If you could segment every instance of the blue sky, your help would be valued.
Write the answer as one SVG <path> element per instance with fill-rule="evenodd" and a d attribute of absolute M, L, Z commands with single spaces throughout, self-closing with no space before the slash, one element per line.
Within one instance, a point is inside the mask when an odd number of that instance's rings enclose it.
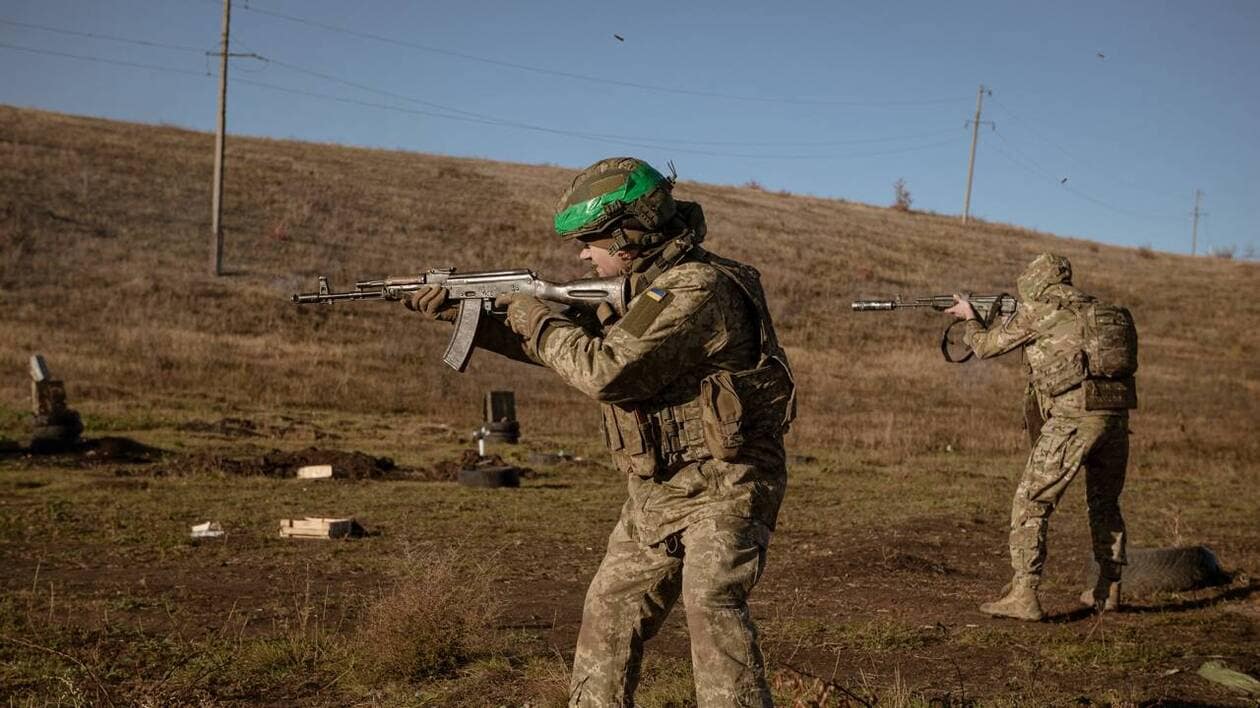
<path fill-rule="evenodd" d="M 731 184 L 758 183 L 768 188 L 888 205 L 894 180 L 904 178 L 917 208 L 961 214 L 972 116 L 980 83 L 993 92 L 986 96 L 971 207 L 975 216 L 1106 242 L 1188 253 L 1194 190 L 1204 192 L 1198 251 L 1234 246 L 1240 256 L 1260 246 L 1260 2 L 1181 2 L 707 2 L 606 5 L 572 2 L 334 2 L 327 0 L 234 0 L 231 50 L 265 58 L 234 58 L 230 71 L 228 132 L 578 167 L 610 154 L 636 154 L 662 167 L 672 159 L 682 179 Z M 213 131 L 217 97 L 217 61 L 204 56 L 219 45 L 221 0 L 10 0 L 0 7 L 0 103 Z"/>

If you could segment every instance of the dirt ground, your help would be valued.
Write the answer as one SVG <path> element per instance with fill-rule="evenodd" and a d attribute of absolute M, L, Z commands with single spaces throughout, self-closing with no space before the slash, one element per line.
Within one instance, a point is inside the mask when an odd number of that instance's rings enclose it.
<path fill-rule="evenodd" d="M 340 283 L 451 264 L 466 272 L 527 267 L 558 281 L 581 276 L 580 263 L 551 233 L 552 206 L 571 169 L 235 136 L 224 200 L 228 275 L 208 278 L 203 253 L 208 224 L 208 135 L 171 126 L 145 126 L 0 106 L 0 289 L 6 296 L 0 331 L 0 515 L 0 699 L 15 705 L 562 705 L 582 598 L 624 497 L 625 482 L 605 464 L 590 401 L 543 370 L 476 353 L 465 376 L 439 365 L 450 331 L 382 303 L 297 309 L 289 299 L 323 274 Z M 1260 437 L 1260 317 L 1255 263 L 1117 247 L 980 220 L 682 180 L 676 196 L 705 205 L 708 249 L 758 267 L 799 384 L 800 414 L 789 437 L 791 480 L 764 576 L 752 600 L 779 705 L 1245 705 L 1252 701 L 1195 674 L 1210 659 L 1259 677 L 1256 576 L 1260 575 Z M 1132 546 L 1209 545 L 1236 577 L 1228 587 L 1142 599 L 1098 625 L 1075 609 L 1088 548 L 1082 490 L 1073 487 L 1053 521 L 1046 596 L 1052 619 L 1035 625 L 988 620 L 974 609 L 1007 581 L 1005 522 L 1026 439 L 1018 421 L 1023 379 L 1016 360 L 948 367 L 933 347 L 944 321 L 932 313 L 843 315 L 843 301 L 956 291 L 1003 292 L 1038 252 L 1069 256 L 1082 289 L 1131 308 L 1141 333 L 1142 368 L 1124 505 Z M 487 390 L 516 390 L 524 444 L 494 449 L 506 463 L 534 471 L 514 490 L 469 489 L 454 483 Z M 36 351 L 45 354 L 96 445 L 72 455 L 31 458 L 12 448 L 29 433 L 30 383 L 24 365 Z M 637 702 L 648 707 L 693 704 L 681 607 L 649 649 Z M 281 518 L 355 515 L 369 535 L 341 542 L 281 540 Z M 288 476 L 302 462 L 339 464 L 343 478 L 310 482 Z M 189 539 L 191 525 L 218 520 L 224 539 Z"/>
<path fill-rule="evenodd" d="M 550 454 L 537 446 L 503 446 L 498 462 L 546 460 L 514 490 L 468 489 L 449 482 L 449 470 L 475 462 L 478 456 L 439 436 L 407 454 L 404 464 L 360 451 L 300 446 L 315 437 L 257 434 L 260 424 L 225 420 L 214 424 L 176 427 L 164 438 L 192 443 L 180 449 L 118 437 L 96 440 L 76 453 L 37 457 L 13 451 L 0 457 L 5 607 L 6 698 L 23 702 L 50 688 L 49 677 L 81 675 L 90 665 L 106 695 L 136 696 L 162 681 L 145 663 L 178 661 L 158 650 L 136 648 L 164 637 L 206 642 L 232 629 L 235 642 L 282 634 L 312 601 L 334 635 L 351 631 L 363 597 L 384 582 L 398 557 L 444 546 L 490 563 L 503 611 L 498 623 L 527 659 L 506 674 L 518 687 L 498 700 L 508 704 L 551 704 L 560 694 L 579 624 L 582 598 L 621 503 L 623 482 L 603 463 Z M 1218 519 L 1187 509 L 1178 523 L 1196 528 L 1236 575 L 1228 586 L 1133 600 L 1126 611 L 1096 618 L 1075 603 L 1084 582 L 1088 543 L 1081 500 L 1072 496 L 1053 520 L 1050 571 L 1044 592 L 1049 618 L 1040 624 L 992 620 L 975 607 L 998 592 L 1007 575 L 1004 510 L 1017 460 L 920 459 L 897 462 L 829 458 L 825 451 L 795 456 L 793 483 L 753 606 L 780 701 L 800 705 L 1031 704 L 1248 705 L 1248 700 L 1195 674 L 1204 660 L 1222 656 L 1233 669 L 1260 676 L 1260 582 L 1253 580 L 1260 555 L 1254 527 L 1225 523 L 1236 511 L 1227 494 L 1208 503 Z M 680 606 L 650 649 L 641 699 L 645 705 L 686 705 L 688 644 Z M 269 685 L 174 694 L 210 702 L 336 704 L 351 697 L 288 678 Z M 348 513 L 365 525 L 369 537 L 352 541 L 279 540 L 274 528 L 281 517 Z M 1141 515 L 1171 481 L 1138 478 L 1130 484 L 1128 511 L 1135 542 L 1164 540 L 1150 530 L 1167 524 Z M 436 703 L 476 704 L 486 679 L 463 675 L 443 680 L 448 690 Z M 333 464 L 345 478 L 321 481 L 291 479 L 292 469 L 301 464 Z M 187 539 L 188 526 L 211 518 L 225 524 L 225 539 Z M 257 447 L 259 439 L 292 443 L 289 451 Z"/>

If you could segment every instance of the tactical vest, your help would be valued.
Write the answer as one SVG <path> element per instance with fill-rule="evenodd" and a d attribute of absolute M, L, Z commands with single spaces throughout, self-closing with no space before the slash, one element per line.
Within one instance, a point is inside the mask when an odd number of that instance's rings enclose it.
<path fill-rule="evenodd" d="M 778 341 L 760 279 L 760 273 L 753 267 L 702 251 L 697 258 L 713 267 L 736 283 L 753 309 L 758 322 L 760 341 L 759 359 L 755 368 L 739 372 L 720 372 L 701 381 L 701 406 L 706 442 L 712 455 L 720 459 L 733 459 L 745 441 L 757 435 L 781 435 L 786 433 L 796 416 L 796 390 L 795 381 L 784 350 Z"/>
<path fill-rule="evenodd" d="M 1057 308 L 1045 324 L 1045 330 L 1024 350 L 1033 387 L 1041 396 L 1051 399 L 1083 386 L 1085 410 L 1131 409 L 1137 406 L 1134 376 L 1137 366 L 1137 335 L 1131 314 L 1126 308 L 1102 303 L 1091 298 L 1058 303 Z"/>
<path fill-rule="evenodd" d="M 634 293 L 642 292 L 661 274 L 687 257 L 709 265 L 738 286 L 758 323 L 760 346 L 756 367 L 738 372 L 723 371 L 703 378 L 688 399 L 667 405 L 603 405 L 605 441 L 612 452 L 629 456 L 632 473 L 648 478 L 687 463 L 715 458 L 729 461 L 738 457 L 740 447 L 751 438 L 785 434 L 796 413 L 795 383 L 785 352 L 777 339 L 756 268 L 710 254 L 684 237 L 669 247 L 648 270 L 632 279 Z"/>

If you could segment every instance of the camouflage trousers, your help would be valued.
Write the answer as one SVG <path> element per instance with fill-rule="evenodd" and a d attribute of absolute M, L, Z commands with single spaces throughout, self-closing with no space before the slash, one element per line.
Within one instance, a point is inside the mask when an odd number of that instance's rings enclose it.
<path fill-rule="evenodd" d="M 698 707 L 772 705 L 757 634 L 747 603 L 747 597 L 763 572 L 770 531 L 759 522 L 731 517 L 717 517 L 696 522 L 666 543 L 646 547 L 632 539 L 623 520 L 617 524 L 609 539 L 606 555 L 587 592 L 574 662 L 570 693 L 570 706 L 632 706 L 639 677 L 644 642 L 657 633 L 680 594 L 685 604 Z"/>
<path fill-rule="evenodd" d="M 1068 486 L 1084 468 L 1086 495 L 1093 552 L 1105 577 L 1118 579 L 1125 560 L 1125 527 L 1119 506 L 1119 497 L 1124 485 L 1129 449 L 1127 415 L 1088 417 L 1050 417 L 1045 423 L 1031 453 L 1013 499 L 1009 543 L 1012 566 L 1016 573 L 1040 576 L 1044 568 L 1049 518 Z"/>

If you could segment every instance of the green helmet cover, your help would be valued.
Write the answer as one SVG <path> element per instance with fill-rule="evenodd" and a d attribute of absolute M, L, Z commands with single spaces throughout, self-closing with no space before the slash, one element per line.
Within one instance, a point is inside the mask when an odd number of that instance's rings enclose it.
<path fill-rule="evenodd" d="M 596 163 L 579 174 L 565 194 L 554 218 L 555 231 L 564 238 L 572 238 L 597 232 L 620 217 L 628 215 L 647 216 L 636 213 L 642 210 L 631 208 L 635 203 L 659 189 L 664 189 L 667 195 L 672 188 L 672 182 L 645 162 L 632 158 L 614 158 Z"/>

